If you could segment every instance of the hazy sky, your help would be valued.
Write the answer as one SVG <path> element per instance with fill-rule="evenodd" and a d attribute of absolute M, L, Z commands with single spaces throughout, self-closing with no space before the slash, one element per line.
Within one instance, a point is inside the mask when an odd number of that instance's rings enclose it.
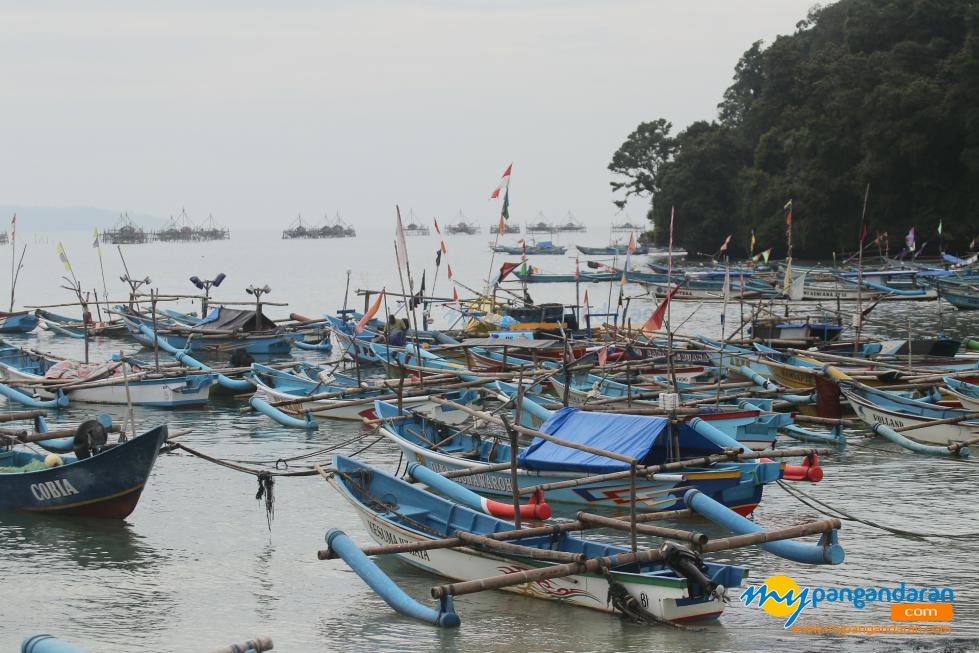
<path fill-rule="evenodd" d="M 491 223 L 499 208 L 486 200 L 506 164 L 513 160 L 512 215 L 521 222 L 542 210 L 552 219 L 571 211 L 591 223 L 613 217 L 607 165 L 614 150 L 640 121 L 666 116 L 677 126 L 712 117 L 739 56 L 754 41 L 793 31 L 813 0 L 722 0 L 422 2 L 200 2 L 0 3 L 0 204 L 98 207 L 168 216 L 185 206 L 194 219 L 213 215 L 230 226 L 284 226 L 299 212 L 315 221 L 338 210 L 353 223 L 390 220 L 395 202 L 423 217 L 452 218 L 461 209 L 472 219 Z M 646 207 L 636 202 L 628 211 L 640 218 Z"/>

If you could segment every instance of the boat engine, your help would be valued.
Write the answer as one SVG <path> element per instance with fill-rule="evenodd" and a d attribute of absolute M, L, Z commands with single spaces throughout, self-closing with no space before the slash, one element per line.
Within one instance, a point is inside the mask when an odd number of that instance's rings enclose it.
<path fill-rule="evenodd" d="M 73 445 L 73 449 L 77 459 L 82 460 L 100 452 L 102 447 L 106 445 L 107 441 L 107 431 L 104 425 L 98 420 L 93 419 L 82 422 L 76 430 Z"/>
<path fill-rule="evenodd" d="M 660 549 L 664 556 L 663 560 L 674 572 L 688 580 L 690 587 L 691 598 L 698 598 L 706 594 L 727 602 L 726 590 L 724 586 L 714 582 L 707 576 L 708 569 L 698 554 L 693 551 L 670 542 L 666 542 Z M 695 596 L 695 587 L 701 588 L 704 592 Z"/>

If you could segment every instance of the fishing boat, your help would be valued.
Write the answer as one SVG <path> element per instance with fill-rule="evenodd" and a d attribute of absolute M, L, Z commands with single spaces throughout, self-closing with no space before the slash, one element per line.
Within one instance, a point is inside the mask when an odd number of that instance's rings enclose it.
<path fill-rule="evenodd" d="M 314 418 L 319 421 L 333 420 L 360 421 L 367 419 L 375 419 L 374 404 L 376 398 L 393 398 L 395 390 L 390 385 L 370 388 L 331 385 L 308 380 L 302 376 L 258 364 L 252 364 L 253 375 L 251 379 L 257 388 L 257 399 L 269 401 L 269 405 L 288 416 L 306 418 Z M 439 414 L 443 412 L 440 406 L 429 401 L 429 394 L 415 394 L 404 397 L 403 405 L 424 413 Z M 277 416 L 274 411 L 259 409 L 260 403 L 253 401 L 252 406 L 275 420 Z M 477 397 L 471 393 L 455 394 L 462 402 L 470 402 Z M 465 418 L 457 413 L 443 418 L 448 423 L 454 422 L 454 417 Z"/>
<path fill-rule="evenodd" d="M 32 331 L 38 326 L 39 319 L 32 311 L 6 312 L 0 311 L 0 333 L 28 333 Z"/>
<path fill-rule="evenodd" d="M 971 411 L 945 407 L 870 387 L 855 381 L 839 380 L 840 390 L 859 418 L 871 427 L 882 425 L 898 431 L 906 427 L 917 427 L 902 434 L 915 441 L 927 444 L 947 445 L 969 441 L 979 436 L 979 420 L 974 418 L 950 423 L 937 423 L 943 420 L 950 420 L 971 415 Z"/>
<path fill-rule="evenodd" d="M 408 458 L 439 472 L 477 469 L 509 462 L 511 458 L 510 446 L 486 434 L 452 428 L 413 413 L 410 419 L 398 419 L 397 408 L 379 400 L 374 407 L 375 414 L 385 421 L 381 432 L 403 450 Z M 763 486 L 781 478 L 781 463 L 751 462 L 722 464 L 709 467 L 691 467 L 679 473 L 660 474 L 637 479 L 637 508 L 645 511 L 668 510 L 681 505 L 681 493 L 674 488 L 695 486 L 740 514 L 750 514 L 761 500 Z M 539 429 L 544 433 L 580 444 L 632 457 L 648 466 L 669 460 L 669 422 L 666 418 L 583 412 L 571 407 L 555 412 Z M 538 438 L 518 454 L 518 487 L 523 488 L 627 470 L 629 466 L 622 462 L 551 443 Z M 608 509 L 622 509 L 630 505 L 629 479 L 609 481 L 591 481 L 574 487 L 548 490 L 548 502 Z M 682 457 L 702 456 L 721 452 L 727 447 L 742 448 L 741 444 L 716 429 L 702 428 L 703 433 L 685 424 L 680 426 L 679 439 Z M 488 471 L 459 478 L 459 482 L 475 491 L 496 496 L 512 497 L 511 471 Z"/>
<path fill-rule="evenodd" d="M 652 619 L 677 622 L 717 618 L 725 608 L 724 588 L 737 587 L 746 573 L 742 567 L 701 561 L 696 557 L 700 575 L 683 575 L 664 561 L 612 568 L 606 574 L 582 573 L 514 586 L 506 589 L 531 597 L 613 613 L 619 611 L 626 600 Z M 422 543 L 453 536 L 459 531 L 485 536 L 514 530 L 513 524 L 459 505 L 355 460 L 339 455 L 334 457 L 334 472 L 328 478 L 330 484 L 355 510 L 373 539 L 380 544 L 401 543 Z M 555 564 L 530 557 L 481 550 L 477 547 L 442 548 L 398 554 L 400 560 L 429 573 L 458 580 L 483 578 L 501 574 L 544 567 Z M 520 538 L 520 545 L 552 553 L 576 554 L 591 558 L 628 553 L 631 549 L 596 540 L 577 538 L 565 531 L 550 535 Z"/>
<path fill-rule="evenodd" d="M 253 355 L 284 355 L 290 352 L 295 340 L 303 336 L 279 326 L 258 309 L 240 310 L 220 306 L 192 325 L 188 325 L 178 320 L 156 321 L 156 334 L 174 348 L 190 352 L 203 352 L 215 355 L 227 354 L 235 350 L 243 350 Z M 123 319 L 133 339 L 146 347 L 153 348 L 153 338 L 147 335 L 140 329 L 141 325 L 153 327 L 153 317 L 117 305 L 115 310 Z"/>
<path fill-rule="evenodd" d="M 34 512 L 104 518 L 123 519 L 133 512 L 162 445 L 168 436 L 167 425 L 160 426 L 131 439 L 106 445 L 104 429 L 99 437 L 93 438 L 90 422 L 82 423 L 75 441 L 75 455 L 42 454 L 9 448 L 0 449 L 0 508 Z"/>
<path fill-rule="evenodd" d="M 587 271 L 579 273 L 543 273 L 529 266 L 526 271 L 516 269 L 513 274 L 522 282 L 529 283 L 596 283 L 613 281 L 621 278 L 621 273 L 615 271 L 607 272 L 591 272 Z"/>
<path fill-rule="evenodd" d="M 216 382 L 216 375 L 207 373 L 170 375 L 154 371 L 151 365 L 142 366 L 135 362 L 114 361 L 96 364 L 88 364 L 67 359 L 56 359 L 47 355 L 3 343 L 0 347 L 0 377 L 7 385 L 33 389 L 37 397 L 43 400 L 57 399 L 61 392 L 72 402 L 104 404 L 128 404 L 164 408 L 205 406 L 208 402 L 211 388 Z M 16 401 L 24 397 L 26 405 L 33 405 L 31 398 L 16 391 L 5 396 Z"/>
<path fill-rule="evenodd" d="M 587 256 L 605 256 L 626 255 L 628 252 L 628 243 L 614 243 L 607 246 L 601 247 L 588 247 L 580 245 L 576 245 L 578 251 Z M 640 255 L 644 255 L 649 253 L 648 245 L 641 243 L 637 243 L 634 247 L 633 254 Z"/>
<path fill-rule="evenodd" d="M 518 246 L 496 245 L 493 249 L 498 253 L 504 253 L 514 255 L 562 255 L 567 252 L 567 248 L 562 246 L 557 245 L 550 241 L 541 241 L 534 244 L 525 244 Z"/>
<path fill-rule="evenodd" d="M 129 333 L 125 324 L 121 319 L 93 322 L 86 324 L 81 320 L 61 315 L 42 309 L 36 309 L 35 313 L 39 319 L 39 327 L 52 333 L 79 339 L 85 338 L 86 334 L 90 337 L 124 337 Z"/>

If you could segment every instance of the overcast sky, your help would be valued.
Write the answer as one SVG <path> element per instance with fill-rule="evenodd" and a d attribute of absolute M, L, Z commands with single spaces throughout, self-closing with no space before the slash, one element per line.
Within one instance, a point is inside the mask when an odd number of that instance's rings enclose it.
<path fill-rule="evenodd" d="M 680 128 L 694 120 L 712 118 L 739 56 L 755 40 L 792 32 L 813 0 L 723 0 L 420 2 L 243 2 L 194 2 L 0 3 L 0 204 L 97 207 L 169 216 L 185 206 L 194 219 L 213 215 L 231 227 L 284 226 L 299 212 L 313 221 L 339 210 L 348 221 L 362 223 L 390 220 L 395 202 L 423 217 L 453 218 L 460 208 L 472 219 L 491 223 L 499 208 L 486 200 L 506 165 L 513 160 L 512 215 L 519 221 L 533 219 L 539 210 L 556 219 L 570 211 L 593 224 L 615 215 L 606 167 L 613 152 L 639 122 L 664 116 Z M 638 219 L 646 208 L 637 202 L 628 211 Z"/>

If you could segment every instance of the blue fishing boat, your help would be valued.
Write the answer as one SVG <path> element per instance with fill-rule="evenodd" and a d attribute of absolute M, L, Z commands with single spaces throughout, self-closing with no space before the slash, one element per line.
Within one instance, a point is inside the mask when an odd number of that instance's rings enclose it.
<path fill-rule="evenodd" d="M 0 450 L 0 508 L 26 511 L 121 519 L 131 514 L 135 508 L 160 449 L 168 434 L 167 426 L 160 426 L 124 442 L 106 445 L 104 428 L 99 436 L 92 430 L 82 430 L 88 423 L 83 423 L 75 440 L 74 455 L 41 454 L 8 448 Z"/>
<path fill-rule="evenodd" d="M 667 560 L 624 566 L 612 566 L 607 573 L 580 573 L 506 588 L 530 597 L 612 613 L 620 611 L 624 599 L 654 620 L 677 622 L 717 618 L 725 608 L 724 588 L 737 587 L 746 573 L 741 567 L 703 561 L 697 556 L 698 574 L 677 572 Z M 515 525 L 442 498 L 353 459 L 335 455 L 329 482 L 355 509 L 372 538 L 380 544 L 400 543 L 415 544 L 454 536 L 460 531 L 482 536 L 513 531 Z M 549 566 L 557 563 L 475 547 L 435 548 L 396 555 L 400 560 L 429 573 L 458 580 L 476 579 Z M 519 538 L 519 545 L 548 552 L 554 560 L 559 554 L 582 555 L 587 559 L 625 554 L 632 549 L 597 540 L 576 537 L 557 528 L 553 534 Z M 430 612 L 431 622 L 441 625 L 459 625 L 459 618 L 445 602 L 438 611 L 415 603 L 416 611 L 407 606 L 411 598 L 402 596 L 399 610 L 419 617 Z M 330 547 L 343 550 L 347 537 L 335 529 L 326 535 Z M 359 563 L 344 551 L 340 553 L 363 577 L 370 564 L 361 556 Z M 381 574 L 372 576 L 374 589 L 392 582 Z"/>
<path fill-rule="evenodd" d="M 240 349 L 252 355 L 284 355 L 290 352 L 295 339 L 300 337 L 297 333 L 288 331 L 278 326 L 260 311 L 231 309 L 222 306 L 212 310 L 206 317 L 189 326 L 176 319 L 162 320 L 158 314 L 155 332 L 161 339 L 165 339 L 173 348 L 191 352 L 204 352 L 214 355 L 226 354 Z M 122 318 L 134 339 L 146 347 L 153 347 L 153 340 L 140 329 L 141 325 L 153 327 L 153 318 L 118 305 L 115 310 Z"/>
<path fill-rule="evenodd" d="M 381 432 L 400 447 L 408 457 L 438 472 L 477 469 L 511 461 L 510 445 L 483 433 L 454 429 L 412 413 L 410 419 L 398 419 L 397 407 L 378 400 L 373 410 L 384 422 Z M 682 506 L 679 488 L 696 487 L 716 500 L 742 514 L 750 514 L 761 500 L 763 486 L 782 477 L 782 464 L 773 462 L 722 463 L 709 467 L 691 467 L 675 473 L 654 474 L 651 479 L 644 476 L 637 479 L 637 508 L 646 511 L 667 510 Z M 566 408 L 555 413 L 538 427 L 540 431 L 565 440 L 635 458 L 645 465 L 656 465 L 670 460 L 669 420 L 665 418 L 589 412 Z M 519 455 L 518 486 L 522 488 L 627 470 L 629 466 L 622 462 L 535 438 Z M 608 509 L 623 509 L 629 505 L 629 479 L 590 482 L 574 487 L 547 491 L 548 502 Z M 695 420 L 678 426 L 681 458 L 721 453 L 728 448 L 747 448 L 704 421 Z M 512 496 L 511 475 L 508 471 L 489 471 L 459 478 L 460 483 L 480 493 L 506 497 Z M 525 411 L 532 410 L 531 402 L 524 402 Z"/>
<path fill-rule="evenodd" d="M 520 246 L 514 246 L 498 245 L 494 247 L 494 251 L 513 255 L 562 255 L 567 252 L 567 248 L 563 246 L 557 245 L 550 241 L 542 241 L 535 244 L 528 244 Z"/>
<path fill-rule="evenodd" d="M 34 330 L 38 326 L 39 319 L 34 313 L 29 311 L 11 312 L 4 312 L 0 311 L 0 333 L 28 333 Z"/>
<path fill-rule="evenodd" d="M 628 252 L 628 244 L 615 243 L 604 247 L 588 247 L 580 245 L 576 245 L 577 250 L 585 255 L 590 256 L 605 255 L 603 256 L 616 255 L 626 255 Z M 635 243 L 633 254 L 640 255 L 644 255 L 649 253 L 648 245 L 641 243 Z"/>

